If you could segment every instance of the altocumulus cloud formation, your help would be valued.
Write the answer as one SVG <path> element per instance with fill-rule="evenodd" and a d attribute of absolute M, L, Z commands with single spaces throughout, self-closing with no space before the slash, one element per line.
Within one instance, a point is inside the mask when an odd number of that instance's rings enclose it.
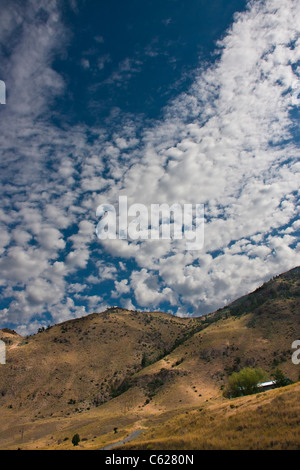
<path fill-rule="evenodd" d="M 12 3 L 2 0 L 1 5 L 0 30 L 0 77 L 7 85 L 7 104 L 0 107 L 1 133 L 1 171 L 0 246 L 1 326 L 16 327 L 20 333 L 34 332 L 38 327 L 102 310 L 111 305 L 147 310 L 162 309 L 181 315 L 200 315 L 214 310 L 257 287 L 270 277 L 300 264 L 299 233 L 299 117 L 300 5 L 298 0 L 251 1 L 245 9 L 235 14 L 230 27 L 216 44 L 214 54 L 193 68 L 191 83 L 171 94 L 156 120 L 113 105 L 107 118 L 90 122 L 77 118 L 74 110 L 66 116 L 64 104 L 72 98 L 70 88 L 72 72 L 55 66 L 57 61 L 68 63 L 70 49 L 76 33 L 64 18 L 62 4 L 56 1 Z M 205 204 L 205 244 L 201 251 L 185 251 L 185 240 L 108 240 L 101 242 L 96 237 L 96 207 L 102 203 L 116 204 L 120 195 L 127 195 L 130 204 Z M 91 113 L 98 112 L 97 89 L 108 93 L 107 87 L 127 87 L 142 71 L 146 60 L 155 60 L 162 53 L 155 37 L 140 54 L 114 62 L 109 52 L 83 47 L 77 62 L 85 74 L 108 73 L 90 87 L 90 100 L 84 105 Z M 74 17 L 80 15 L 80 3 L 69 2 L 68 6 Z M 105 39 L 100 31 L 94 38 L 96 47 L 104 47 Z M 170 22 L 165 19 L 163 27 L 168 29 Z"/>

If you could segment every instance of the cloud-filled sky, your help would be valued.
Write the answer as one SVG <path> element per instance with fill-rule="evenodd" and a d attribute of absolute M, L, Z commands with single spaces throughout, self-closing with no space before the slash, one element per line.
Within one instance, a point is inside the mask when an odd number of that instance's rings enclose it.
<path fill-rule="evenodd" d="M 31 334 L 41 327 L 78 317 L 115 305 L 136 310 L 161 310 L 180 315 L 199 315 L 211 312 L 254 289 L 273 276 L 300 264 L 299 178 L 300 4 L 298 0 L 210 0 L 164 0 L 94 2 L 90 0 L 0 1 L 0 79 L 6 84 L 6 104 L 0 106 L 1 197 L 0 220 L 0 326 L 13 328 L 22 334 Z M 130 204 L 205 204 L 205 240 L 202 250 L 186 250 L 185 240 L 99 240 L 96 235 L 98 205 L 104 203 L 117 204 L 120 195 L 126 195 Z"/>

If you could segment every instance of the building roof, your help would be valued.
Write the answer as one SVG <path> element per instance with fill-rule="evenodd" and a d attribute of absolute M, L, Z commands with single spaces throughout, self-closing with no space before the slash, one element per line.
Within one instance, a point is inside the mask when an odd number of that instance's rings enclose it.
<path fill-rule="evenodd" d="M 272 380 L 274 381 L 270 381 L 256 384 L 258 385 L 256 386 L 261 388 L 271 386 L 276 384 L 276 380 Z"/>

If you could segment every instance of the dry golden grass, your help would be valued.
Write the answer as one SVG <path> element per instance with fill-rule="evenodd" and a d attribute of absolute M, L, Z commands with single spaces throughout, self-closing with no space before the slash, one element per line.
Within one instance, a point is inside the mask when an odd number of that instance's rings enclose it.
<path fill-rule="evenodd" d="M 241 450 L 300 449 L 300 404 L 299 400 L 300 392 L 300 382 L 287 387 L 262 393 L 258 395 L 229 400 L 225 403 L 205 407 L 180 414 L 166 423 L 150 430 L 139 438 L 137 444 L 133 445 L 128 444 L 118 449 L 185 450 Z"/>
<path fill-rule="evenodd" d="M 165 314 L 151 314 L 135 313 L 120 310 L 101 314 L 94 314 L 84 318 L 63 323 L 41 333 L 28 338 L 12 337 L 13 343 L 7 346 L 7 365 L 0 367 L 0 406 L 11 406 L 15 412 L 26 409 L 31 418 L 38 417 L 63 416 L 76 410 L 83 411 L 105 402 L 111 397 L 111 386 L 119 387 L 125 377 L 129 377 L 141 369 L 142 354 L 147 354 L 147 359 L 153 361 L 164 352 L 164 348 L 171 348 L 178 337 L 186 332 L 197 320 L 184 320 Z"/>
<path fill-rule="evenodd" d="M 69 429 L 67 435 L 91 422 L 103 422 L 102 429 L 95 425 L 89 436 L 110 433 L 114 426 L 121 428 L 133 422 L 135 417 L 132 411 L 128 417 L 123 416 L 136 404 L 135 391 L 111 401 L 111 386 L 118 387 L 126 377 L 131 379 L 141 368 L 142 357 L 145 353 L 148 361 L 153 361 L 167 349 L 171 349 L 177 339 L 191 331 L 198 323 L 198 319 L 183 319 L 159 312 L 148 313 L 131 312 L 118 309 L 62 323 L 31 337 L 25 338 L 0 330 L 0 338 L 7 340 L 7 364 L 0 367 L 0 448 L 20 446 L 34 448 L 43 444 L 50 445 L 52 435 L 56 435 L 55 442 L 65 438 L 60 435 L 60 429 Z M 138 403 L 143 403 L 146 397 L 141 392 Z M 110 405 L 104 412 L 106 404 Z"/>

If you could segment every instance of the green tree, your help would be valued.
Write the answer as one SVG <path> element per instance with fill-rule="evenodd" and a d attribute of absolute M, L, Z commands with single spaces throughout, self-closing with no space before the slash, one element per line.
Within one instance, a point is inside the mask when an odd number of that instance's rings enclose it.
<path fill-rule="evenodd" d="M 144 352 L 142 358 L 141 362 L 141 366 L 143 367 L 147 367 L 145 366 L 149 365 L 148 362 L 147 357 L 145 353 Z"/>
<path fill-rule="evenodd" d="M 281 387 L 289 385 L 292 382 L 287 378 L 285 377 L 282 371 L 278 368 L 277 368 L 273 374 L 272 376 L 275 381 L 276 381 L 276 385 L 277 387 Z"/>
<path fill-rule="evenodd" d="M 259 368 L 253 368 L 247 367 L 242 369 L 238 372 L 234 372 L 228 379 L 228 388 L 226 391 L 226 395 L 231 397 L 235 397 L 247 395 L 255 393 L 258 391 L 257 385 L 266 378 L 266 372 Z"/>
<path fill-rule="evenodd" d="M 72 439 L 72 443 L 75 447 L 76 446 L 79 444 L 80 440 L 79 434 L 75 434 Z"/>

